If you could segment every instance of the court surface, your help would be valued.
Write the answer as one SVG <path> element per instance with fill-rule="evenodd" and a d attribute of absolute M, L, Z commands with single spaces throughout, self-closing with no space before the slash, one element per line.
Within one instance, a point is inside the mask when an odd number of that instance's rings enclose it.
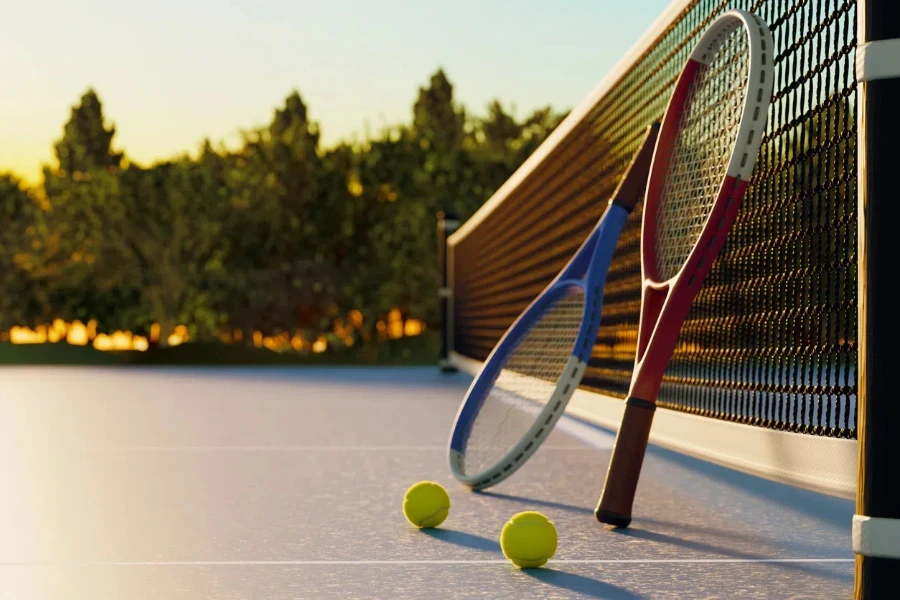
<path fill-rule="evenodd" d="M 0 599 L 116 599 L 461 598 L 851 598 L 854 567 L 849 535 L 853 503 L 768 482 L 657 448 L 649 452 L 630 531 L 608 531 L 591 514 L 602 486 L 613 434 L 565 417 L 545 445 L 520 472 L 487 493 L 470 493 L 451 477 L 445 454 L 450 425 L 470 379 L 466 374 L 441 375 L 433 368 L 185 369 L 91 369 L 15 368 L 0 370 Z M 519 571 L 502 557 L 497 538 L 507 518 L 522 510 L 539 510 L 555 521 L 561 542 L 554 560 L 541 570 Z M 451 494 L 452 512 L 440 530 L 418 531 L 399 512 L 406 487 L 421 479 L 439 480 Z"/>

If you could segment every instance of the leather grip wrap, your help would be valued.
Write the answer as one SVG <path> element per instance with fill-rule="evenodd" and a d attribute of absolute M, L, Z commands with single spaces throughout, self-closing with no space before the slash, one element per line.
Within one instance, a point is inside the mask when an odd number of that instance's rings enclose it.
<path fill-rule="evenodd" d="M 600 522 L 620 527 L 626 527 L 630 524 L 633 503 L 648 442 L 655 410 L 655 403 L 637 398 L 629 397 L 626 401 L 626 406 L 613 451 L 611 461 L 600 501 L 595 511 L 595 516 Z"/>

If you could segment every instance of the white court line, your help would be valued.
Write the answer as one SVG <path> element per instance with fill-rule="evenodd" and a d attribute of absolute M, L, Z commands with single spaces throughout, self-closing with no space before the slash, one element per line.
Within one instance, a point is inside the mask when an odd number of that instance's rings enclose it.
<path fill-rule="evenodd" d="M 349 565 L 484 565 L 509 564 L 509 560 L 498 560 L 289 560 L 253 561 L 249 560 L 221 561 L 108 561 L 63 563 L 45 562 L 0 562 L 0 567 L 100 567 L 139 566 L 284 566 Z M 550 560 L 548 564 L 691 564 L 801 563 L 855 563 L 855 558 L 810 558 L 762 559 L 726 559 L 568 559 Z"/>
<path fill-rule="evenodd" d="M 81 448 L 86 451 L 108 452 L 112 451 L 117 452 L 289 452 L 300 451 L 347 452 L 358 451 L 368 452 L 379 451 L 446 451 L 447 446 L 324 446 L 302 445 L 272 446 L 239 445 L 179 446 L 122 446 L 89 446 Z"/>
<path fill-rule="evenodd" d="M 290 452 L 299 451 L 348 452 L 360 451 L 364 452 L 385 451 L 446 451 L 448 446 L 129 446 L 89 446 L 59 447 L 60 450 L 90 452 Z M 590 447 L 582 445 L 555 445 L 542 448 L 553 451 L 576 451 L 594 450 Z M 10 447 L 9 451 L 17 449 Z"/>

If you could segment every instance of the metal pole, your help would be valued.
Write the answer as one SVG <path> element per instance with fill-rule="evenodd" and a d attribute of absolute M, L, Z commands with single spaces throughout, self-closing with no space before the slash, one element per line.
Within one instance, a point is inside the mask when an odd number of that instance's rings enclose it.
<path fill-rule="evenodd" d="M 898 300 L 894 290 L 900 251 L 900 236 L 896 230 L 900 220 L 900 195 L 895 181 L 896 159 L 900 136 L 900 3 L 895 0 L 860 0 L 857 8 L 858 28 L 857 68 L 859 241 L 858 417 L 859 468 L 856 514 L 853 519 L 853 546 L 856 557 L 855 598 L 862 599 L 896 597 L 900 571 L 900 432 L 900 393 L 895 372 L 900 345 L 900 321 L 897 317 Z"/>
<path fill-rule="evenodd" d="M 448 373 L 453 373 L 457 371 L 451 360 L 450 356 L 453 346 L 453 305 L 451 262 L 449 254 L 452 250 L 447 246 L 447 238 L 458 228 L 460 223 L 456 216 L 449 213 L 439 212 L 437 216 L 437 225 L 438 253 L 440 276 L 440 287 L 438 293 L 440 305 L 441 332 L 439 362 L 441 372 Z"/>

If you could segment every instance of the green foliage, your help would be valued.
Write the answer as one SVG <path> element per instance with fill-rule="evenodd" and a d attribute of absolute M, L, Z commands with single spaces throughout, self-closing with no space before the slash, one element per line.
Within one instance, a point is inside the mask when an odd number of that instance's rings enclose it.
<path fill-rule="evenodd" d="M 453 87 L 443 70 L 439 69 L 431 78 L 429 86 L 419 89 L 418 97 L 413 108 L 413 128 L 417 137 L 423 145 L 432 145 L 444 149 L 448 149 L 456 147 L 462 143 L 464 134 L 465 114 L 463 110 L 457 107 L 453 97 Z"/>
<path fill-rule="evenodd" d="M 56 156 L 59 162 L 59 171 L 65 174 L 88 173 L 95 170 L 113 169 L 119 167 L 123 154 L 111 151 L 111 145 L 115 132 L 115 127 L 106 128 L 101 101 L 93 89 L 89 89 L 82 97 L 80 103 L 72 108 L 70 120 L 65 126 L 63 138 L 55 144 Z"/>
<path fill-rule="evenodd" d="M 2 289 L 0 296 L 0 330 L 8 331 L 12 326 L 36 324 L 40 320 L 44 300 L 40 283 L 39 260 L 35 257 L 41 250 L 41 236 L 45 229 L 42 212 L 34 195 L 24 188 L 20 180 L 10 174 L 0 174 L 0 219 L 5 224 L 0 229 L 0 285 Z"/>
<path fill-rule="evenodd" d="M 145 167 L 130 163 L 112 147 L 116 128 L 106 124 L 101 99 L 89 89 L 74 108 L 55 147 L 58 164 L 45 167 L 43 187 L 31 192 L 10 176 L 0 176 L 0 213 L 6 225 L 0 232 L 0 268 L 6 293 L 0 296 L 0 329 L 60 319 L 98 322 L 98 331 L 129 330 L 146 335 L 158 322 L 163 342 L 176 325 L 186 325 L 194 341 L 214 340 L 222 330 L 262 331 L 266 334 L 302 331 L 313 337 L 353 310 L 362 311 L 364 327 L 355 333 L 361 340 L 373 339 L 375 322 L 396 306 L 407 316 L 435 323 L 437 286 L 435 216 L 439 210 L 452 211 L 464 219 L 471 215 L 557 126 L 562 116 L 545 107 L 520 120 L 496 101 L 488 106 L 485 118 L 470 117 L 454 98 L 453 85 L 440 69 L 420 91 L 412 109 L 411 124 L 389 128 L 359 144 L 320 148 L 320 131 L 299 93 L 290 93 L 265 127 L 245 132 L 239 149 L 225 150 L 204 139 L 195 158 L 183 156 Z"/>

